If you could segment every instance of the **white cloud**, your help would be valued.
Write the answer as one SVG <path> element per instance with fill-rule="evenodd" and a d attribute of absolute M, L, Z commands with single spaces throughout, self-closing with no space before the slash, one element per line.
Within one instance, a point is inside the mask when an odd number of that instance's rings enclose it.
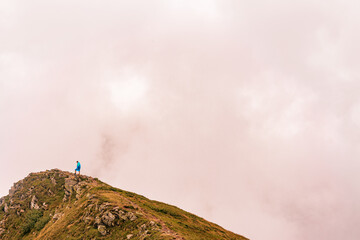
<path fill-rule="evenodd" d="M 73 169 L 76 159 L 83 163 L 84 173 L 90 173 L 115 186 L 136 192 L 158 200 L 175 204 L 252 239 L 266 240 L 313 239 L 337 240 L 341 233 L 347 239 L 358 239 L 360 216 L 355 210 L 360 202 L 358 174 L 359 143 L 359 87 L 358 49 L 360 21 L 357 2 L 323 1 L 161 1 L 17 1 L 0 1 L 0 158 L 2 169 L 0 176 L 0 192 L 6 194 L 12 182 L 22 178 L 30 172 L 51 168 Z M 103 158 L 99 157 L 104 151 L 104 138 L 111 140 L 109 156 Z M 335 222 L 343 228 L 334 228 L 331 207 L 338 209 Z M 305 217 L 312 225 L 293 220 L 295 215 Z M 352 204 L 344 204 L 348 198 Z M 309 208 L 314 214 L 308 216 Z"/>
<path fill-rule="evenodd" d="M 147 100 L 143 98 L 145 98 L 148 90 L 148 81 L 142 76 L 138 75 L 135 73 L 127 73 L 129 74 L 116 75 L 111 76 L 109 80 L 107 80 L 107 89 L 110 93 L 110 97 L 113 104 L 118 108 L 123 111 L 134 111 L 138 104 Z"/>

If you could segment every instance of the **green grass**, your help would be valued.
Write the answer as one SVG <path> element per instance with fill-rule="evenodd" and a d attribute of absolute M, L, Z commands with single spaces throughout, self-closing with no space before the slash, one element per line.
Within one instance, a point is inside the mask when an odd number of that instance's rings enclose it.
<path fill-rule="evenodd" d="M 21 235 L 25 235 L 31 232 L 32 230 L 35 226 L 39 219 L 43 216 L 43 212 L 40 210 L 31 210 L 26 214 L 25 219 L 21 226 L 20 227 L 21 231 Z"/>
<path fill-rule="evenodd" d="M 44 216 L 39 219 L 38 220 L 35 225 L 35 227 L 34 225 L 35 230 L 39 231 L 44 228 L 44 227 L 50 220 L 51 219 L 50 216 Z"/>

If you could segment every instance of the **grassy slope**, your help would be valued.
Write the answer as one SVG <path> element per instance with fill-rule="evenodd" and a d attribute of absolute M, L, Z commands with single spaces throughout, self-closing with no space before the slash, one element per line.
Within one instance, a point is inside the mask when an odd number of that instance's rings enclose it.
<path fill-rule="evenodd" d="M 62 201 L 64 194 L 64 183 L 68 173 L 62 176 L 64 172 L 56 171 L 49 171 L 49 174 L 40 173 L 36 174 L 32 174 L 23 180 L 24 187 L 16 193 L 13 198 L 13 203 L 19 204 L 26 211 L 18 215 L 13 208 L 6 215 L 0 208 L 0 221 L 7 215 L 6 226 L 8 231 L 1 239 L 100 239 L 126 239 L 127 234 L 134 234 L 133 239 L 140 239 L 141 229 L 138 227 L 144 224 L 149 225 L 150 220 L 157 224 L 154 229 L 161 229 L 159 230 L 149 230 L 145 239 L 174 239 L 175 233 L 178 238 L 193 240 L 199 239 L 237 239 L 242 240 L 246 238 L 233 233 L 190 213 L 184 211 L 174 206 L 151 200 L 139 195 L 112 187 L 98 180 L 91 179 L 84 177 L 80 180 L 86 181 L 88 187 L 84 187 L 84 191 L 79 199 L 76 199 L 74 194 L 65 202 Z M 89 207 L 90 200 L 88 198 L 89 194 L 93 196 L 97 204 L 107 203 L 119 207 L 125 211 L 132 211 L 137 213 L 137 219 L 133 221 L 126 221 L 119 225 L 108 228 L 109 232 L 106 236 L 102 236 L 94 226 L 85 223 L 82 218 Z M 30 210 L 29 207 L 31 197 L 34 193 L 38 198 L 40 203 L 47 202 L 48 208 L 41 210 Z M 56 221 L 51 218 L 57 212 L 64 213 L 63 217 Z M 57 184 L 52 184 L 51 177 L 54 178 Z M 9 195 L 5 199 L 9 204 Z M 29 190 L 33 185 L 30 195 Z M 24 199 L 24 195 L 29 196 Z"/>
<path fill-rule="evenodd" d="M 108 186 L 99 188 L 96 190 L 107 190 L 99 192 L 102 195 L 106 195 L 106 193 L 113 193 L 115 192 L 124 197 L 135 203 L 147 212 L 165 222 L 168 227 L 173 230 L 179 233 L 186 239 L 192 240 L 203 239 L 205 240 L 210 239 L 247 239 L 245 238 L 226 230 L 219 226 L 213 223 L 207 221 L 193 214 L 187 212 L 177 207 L 160 202 L 151 200 L 139 195 Z M 115 195 L 112 200 L 116 199 Z"/>

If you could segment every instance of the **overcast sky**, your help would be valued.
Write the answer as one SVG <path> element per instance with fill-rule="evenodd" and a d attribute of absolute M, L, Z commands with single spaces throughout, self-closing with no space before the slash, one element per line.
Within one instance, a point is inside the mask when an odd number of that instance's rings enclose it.
<path fill-rule="evenodd" d="M 82 173 L 96 177 L 114 186 L 180 207 L 254 240 L 360 240 L 360 46 L 360 2 L 335 0 L 289 1 L 282 0 L 260 1 L 223 0 L 103 1 L 44 0 L 34 1 L 0 0 L 0 196 L 6 195 L 11 185 L 31 172 L 57 168 L 73 172 L 76 159 L 82 163 Z"/>

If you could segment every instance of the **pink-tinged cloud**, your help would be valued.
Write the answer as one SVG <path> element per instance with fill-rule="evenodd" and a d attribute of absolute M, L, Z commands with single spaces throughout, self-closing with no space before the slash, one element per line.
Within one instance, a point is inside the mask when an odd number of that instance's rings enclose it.
<path fill-rule="evenodd" d="M 65 1 L 18 1 L 2 0 L 0 7 L 0 195 L 6 195 L 12 183 L 24 177 L 30 172 L 56 168 L 72 171 L 76 160 L 81 161 L 85 174 L 98 177 L 114 186 L 139 193 L 150 198 L 173 204 L 201 216 L 235 232 L 256 240 L 359 239 L 360 210 L 359 158 L 360 127 L 359 66 L 360 18 L 358 14 L 360 4 L 355 1 L 230 1 Z"/>

